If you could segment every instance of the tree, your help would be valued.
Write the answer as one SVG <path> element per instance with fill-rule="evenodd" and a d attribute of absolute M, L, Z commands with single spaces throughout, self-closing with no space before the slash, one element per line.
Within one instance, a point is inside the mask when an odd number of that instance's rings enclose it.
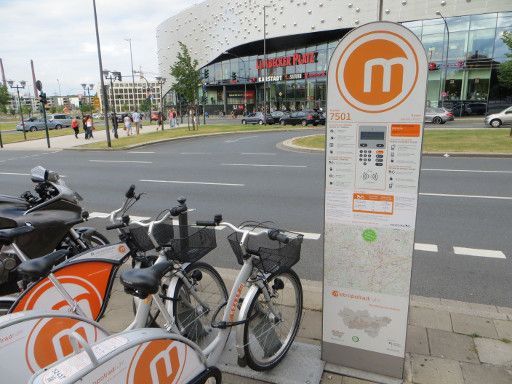
<path fill-rule="evenodd" d="M 149 98 L 145 98 L 140 104 L 139 107 L 140 111 L 145 112 L 149 112 L 151 109 L 151 101 Z"/>
<path fill-rule="evenodd" d="M 128 112 L 130 109 L 129 105 L 125 103 L 125 105 L 124 103 L 121 107 L 121 111 L 126 112 Z"/>
<path fill-rule="evenodd" d="M 0 85 L 0 112 L 7 112 L 7 106 L 10 104 L 11 100 L 11 95 L 10 95 L 6 86 Z"/>
<path fill-rule="evenodd" d="M 510 59 L 500 64 L 498 74 L 498 79 L 502 85 L 508 88 L 512 88 L 512 30 L 503 32 L 502 40 L 508 47 L 511 52 L 506 54 L 506 58 Z"/>
<path fill-rule="evenodd" d="M 176 94 L 180 95 L 188 104 L 190 108 L 197 109 L 198 92 L 201 79 L 200 71 L 198 68 L 198 63 L 196 59 L 192 60 L 188 48 L 182 42 L 178 42 L 181 50 L 178 52 L 177 61 L 170 67 L 170 73 L 175 82 L 171 83 L 171 88 Z M 192 120 L 193 127 L 195 130 L 195 122 Z"/>

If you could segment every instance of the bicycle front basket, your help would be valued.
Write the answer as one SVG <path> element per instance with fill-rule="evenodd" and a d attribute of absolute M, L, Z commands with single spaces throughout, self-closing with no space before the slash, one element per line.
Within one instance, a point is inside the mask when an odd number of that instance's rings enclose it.
<path fill-rule="evenodd" d="M 173 227 L 174 233 L 174 237 L 164 247 L 168 247 L 167 254 L 169 258 L 183 263 L 188 262 L 192 263 L 197 261 L 217 247 L 215 229 L 207 227 L 183 226 L 176 225 Z"/>

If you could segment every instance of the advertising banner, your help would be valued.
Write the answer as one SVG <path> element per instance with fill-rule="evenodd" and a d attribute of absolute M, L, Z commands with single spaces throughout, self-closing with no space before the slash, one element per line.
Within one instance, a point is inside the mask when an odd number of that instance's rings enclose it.
<path fill-rule="evenodd" d="M 401 378 L 405 349 L 412 257 L 413 252 L 428 66 L 423 46 L 413 33 L 401 25 L 387 22 L 376 22 L 363 25 L 347 34 L 333 53 L 328 70 L 328 94 L 326 140 L 326 157 L 323 331 L 322 356 L 325 361 L 346 367 L 393 377 Z"/>

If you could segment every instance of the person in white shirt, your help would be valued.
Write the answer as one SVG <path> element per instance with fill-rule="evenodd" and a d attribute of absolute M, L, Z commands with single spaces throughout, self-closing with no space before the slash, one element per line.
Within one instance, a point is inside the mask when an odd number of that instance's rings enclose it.
<path fill-rule="evenodd" d="M 141 114 L 137 111 L 136 111 L 132 113 L 132 119 L 136 129 L 136 134 L 139 135 L 140 131 L 141 127 L 142 129 L 141 118 Z"/>
<path fill-rule="evenodd" d="M 132 118 L 128 115 L 126 115 L 123 120 L 124 125 L 127 132 L 127 136 L 130 136 L 132 133 L 132 126 L 131 121 L 132 123 Z"/>

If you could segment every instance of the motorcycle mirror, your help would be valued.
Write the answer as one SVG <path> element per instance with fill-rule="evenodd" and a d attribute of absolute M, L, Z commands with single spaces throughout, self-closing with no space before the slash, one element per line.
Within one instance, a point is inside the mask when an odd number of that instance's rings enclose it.
<path fill-rule="evenodd" d="M 83 211 L 81 215 L 81 217 L 85 220 L 87 220 L 89 217 L 89 212 L 87 211 Z"/>
<path fill-rule="evenodd" d="M 34 167 L 31 171 L 31 180 L 35 183 L 40 183 L 46 181 L 47 177 L 47 170 L 41 166 L 36 166 L 38 167 Z"/>

